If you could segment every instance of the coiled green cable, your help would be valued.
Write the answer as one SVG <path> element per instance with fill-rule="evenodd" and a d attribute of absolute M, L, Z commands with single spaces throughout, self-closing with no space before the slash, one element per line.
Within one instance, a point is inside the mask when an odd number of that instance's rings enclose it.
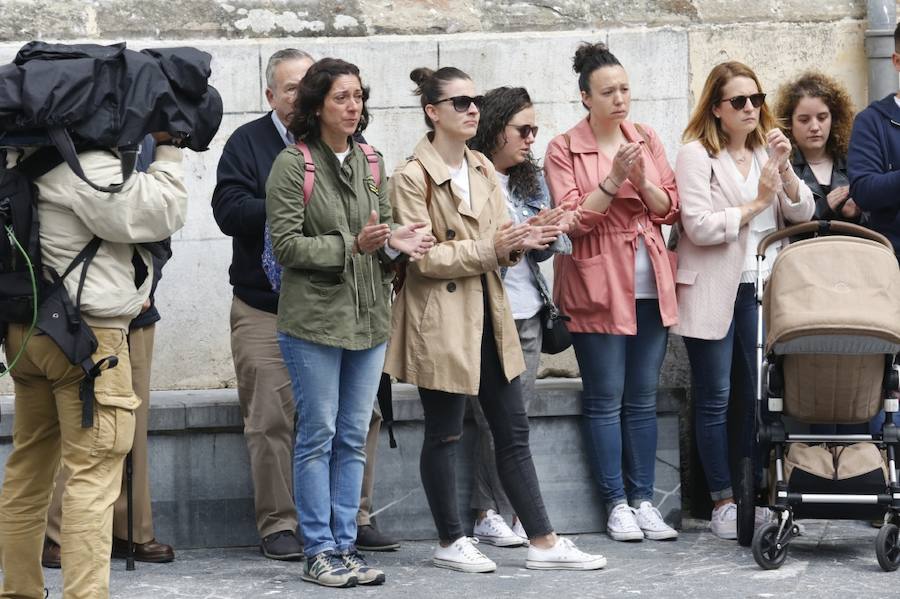
<path fill-rule="evenodd" d="M 32 287 L 32 302 L 33 314 L 31 324 L 21 346 L 13 359 L 8 366 L 6 370 L 0 373 L 0 378 L 10 373 L 22 355 L 35 329 L 38 315 L 38 304 L 37 281 L 34 271 L 33 265 L 28 254 L 20 244 L 13 232 L 11 226 L 7 225 L 5 227 L 9 240 L 18 250 L 24 258 L 27 265 Z"/>

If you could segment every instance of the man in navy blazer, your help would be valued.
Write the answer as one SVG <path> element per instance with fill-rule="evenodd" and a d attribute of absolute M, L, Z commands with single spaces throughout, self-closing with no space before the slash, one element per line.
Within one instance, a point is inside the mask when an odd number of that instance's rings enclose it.
<path fill-rule="evenodd" d="M 314 61 L 308 53 L 290 48 L 277 51 L 269 59 L 266 69 L 266 98 L 272 110 L 266 115 L 239 127 L 227 141 L 217 168 L 217 182 L 212 201 L 214 217 L 222 232 L 232 237 L 233 257 L 229 272 L 234 294 L 230 317 L 232 350 L 253 482 L 257 526 L 261 539 L 261 552 L 271 559 L 292 560 L 302 559 L 302 545 L 297 536 L 297 517 L 293 496 L 292 455 L 295 411 L 290 379 L 277 342 L 276 329 L 278 294 L 273 291 L 262 267 L 263 235 L 266 218 L 265 205 L 265 186 L 272 164 L 279 153 L 294 141 L 288 127 L 300 81 Z M 376 405 L 366 446 L 366 470 L 358 519 L 357 548 L 367 550 L 390 550 L 400 545 L 375 529 L 370 516 L 375 452 L 382 419 Z"/>
<path fill-rule="evenodd" d="M 864 211 L 871 212 L 870 227 L 889 238 L 896 253 L 900 258 L 900 92 L 873 102 L 856 116 L 851 136 L 847 160 L 851 197 Z M 894 31 L 895 50 L 892 56 L 892 62 L 896 71 L 900 72 L 900 24 Z"/>

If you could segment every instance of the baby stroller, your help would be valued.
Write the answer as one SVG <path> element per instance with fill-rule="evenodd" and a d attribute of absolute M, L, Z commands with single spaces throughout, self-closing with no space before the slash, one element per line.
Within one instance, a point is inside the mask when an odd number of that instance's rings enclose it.
<path fill-rule="evenodd" d="M 792 226 L 766 236 L 759 244 L 757 255 L 757 300 L 760 304 L 757 343 L 758 386 L 755 407 L 755 431 L 761 455 L 767 456 L 769 488 L 763 491 L 751 459 L 744 458 L 740 465 L 738 492 L 738 540 L 744 546 L 751 545 L 755 561 L 764 569 L 777 569 L 784 563 L 789 543 L 800 533 L 795 520 L 806 518 L 885 520 L 876 540 L 876 557 L 885 572 L 900 567 L 900 487 L 895 459 L 900 436 L 894 418 L 899 408 L 895 393 L 900 385 L 900 368 L 895 363 L 900 347 L 900 270 L 889 240 L 877 233 L 849 223 L 821 221 Z M 886 420 L 878 434 L 795 434 L 786 432 L 782 415 L 803 423 L 848 424 L 869 422 L 883 408 Z M 780 251 L 763 292 L 761 269 L 767 247 L 788 237 L 813 235 Z M 754 530 L 754 507 L 768 506 L 777 518 Z M 763 321 L 768 329 L 763 343 Z"/>

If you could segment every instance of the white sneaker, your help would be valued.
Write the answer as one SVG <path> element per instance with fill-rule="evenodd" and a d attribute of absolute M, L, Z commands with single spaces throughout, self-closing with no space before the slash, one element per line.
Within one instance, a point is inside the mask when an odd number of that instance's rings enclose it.
<path fill-rule="evenodd" d="M 643 541 L 644 535 L 636 520 L 634 512 L 627 504 L 617 504 L 608 515 L 607 532 L 611 538 L 617 541 Z"/>
<path fill-rule="evenodd" d="M 506 523 L 501 515 L 492 510 L 487 510 L 487 515 L 481 520 L 476 522 L 474 526 L 473 534 L 480 542 L 489 544 L 500 547 L 517 547 L 523 545 L 523 539 L 516 534 Z"/>
<path fill-rule="evenodd" d="M 532 544 L 528 550 L 526 565 L 527 569 L 584 570 L 595 570 L 605 567 L 607 560 L 601 555 L 592 555 L 579 550 L 572 541 L 564 537 L 558 537 L 557 543 L 553 547 L 546 549 L 540 549 Z"/>
<path fill-rule="evenodd" d="M 774 520 L 774 515 L 771 509 L 767 507 L 756 506 L 754 514 L 754 529 L 759 528 L 765 524 Z"/>
<path fill-rule="evenodd" d="M 447 547 L 437 546 L 433 558 L 433 564 L 438 567 L 446 568 L 463 572 L 478 573 L 491 572 L 496 570 L 496 564 L 479 551 L 475 546 L 478 542 L 476 538 L 461 537 Z"/>
<path fill-rule="evenodd" d="M 529 545 L 529 540 L 527 534 L 521 522 L 522 521 L 515 517 L 512 529 L 513 533 L 520 537 L 523 541 L 523 545 Z"/>
<path fill-rule="evenodd" d="M 658 509 L 654 507 L 650 501 L 643 501 L 638 509 L 634 511 L 636 523 L 647 539 L 658 540 L 676 539 L 679 533 L 665 523 Z"/>
<path fill-rule="evenodd" d="M 714 509 L 711 516 L 710 527 L 711 531 L 718 537 L 724 539 L 737 539 L 736 525 L 737 521 L 737 507 L 735 503 L 726 503 L 719 507 Z"/>

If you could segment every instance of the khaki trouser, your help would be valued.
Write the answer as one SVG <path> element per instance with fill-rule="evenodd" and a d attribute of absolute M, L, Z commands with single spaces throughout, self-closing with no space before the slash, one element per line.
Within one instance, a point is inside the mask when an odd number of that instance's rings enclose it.
<path fill-rule="evenodd" d="M 254 308 L 234 296 L 230 315 L 232 351 L 236 374 L 239 400 L 244 424 L 244 435 L 248 449 L 253 485 L 257 528 L 261 538 L 282 530 L 297 531 L 297 518 L 293 495 L 293 468 L 294 420 L 295 408 L 290 379 L 277 340 L 276 315 Z M 366 446 L 366 464 L 357 523 L 361 525 L 370 523 L 375 457 L 382 418 L 376 406 L 371 419 Z"/>
<path fill-rule="evenodd" d="M 135 426 L 135 410 L 141 401 L 133 393 L 128 349 L 125 330 L 93 328 L 100 346 L 94 357 L 118 356 L 119 366 L 105 371 L 95 381 L 94 425 L 90 428 L 82 428 L 79 384 L 83 376 L 81 369 L 71 364 L 49 337 L 40 334 L 31 338 L 23 355 L 13 371 L 15 394 L 15 417 L 13 427 L 13 449 L 7 461 L 0 501 L 0 561 L 4 576 L 1 597 L 21 599 L 44 598 L 44 581 L 40 561 L 52 488 L 60 460 L 71 473 L 62 497 L 64 515 L 61 530 L 63 599 L 103 599 L 108 598 L 113 505 L 119 493 L 123 458 L 131 448 Z M 7 343 L 7 358 L 14 356 L 22 345 L 26 329 L 23 325 L 10 325 Z"/>
<path fill-rule="evenodd" d="M 136 427 L 132 452 L 133 474 L 133 508 L 134 542 L 139 544 L 146 543 L 154 539 L 151 504 L 147 450 L 148 416 L 149 412 L 151 363 L 154 344 L 155 323 L 143 328 L 131 330 L 128 335 L 133 390 L 142 403 L 136 411 Z M 60 528 L 62 508 L 62 492 L 68 477 L 68 470 L 62 467 L 58 475 L 49 511 L 46 535 L 55 543 L 60 544 Z M 114 507 L 113 528 L 113 536 L 123 540 L 127 539 L 127 506 L 126 483 L 123 475 L 121 491 Z"/>

